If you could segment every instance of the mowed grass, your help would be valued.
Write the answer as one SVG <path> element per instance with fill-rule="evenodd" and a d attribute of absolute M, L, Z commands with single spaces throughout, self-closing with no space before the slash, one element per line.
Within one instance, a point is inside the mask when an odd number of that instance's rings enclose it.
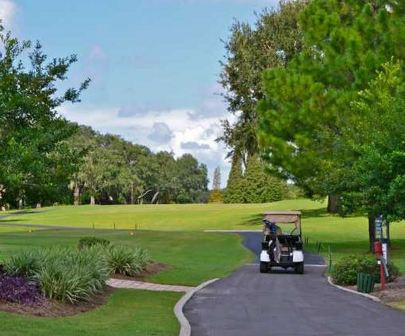
<path fill-rule="evenodd" d="M 142 247 L 148 250 L 153 260 L 167 265 L 167 269 L 150 277 L 148 281 L 171 284 L 195 285 L 212 278 L 225 276 L 253 258 L 252 254 L 242 246 L 241 239 L 238 235 L 226 234 L 218 234 L 199 232 L 130 231 L 112 230 L 39 230 L 32 232 L 0 233 L 0 258 L 4 259 L 21 249 L 29 249 L 38 247 L 63 246 L 76 246 L 80 238 L 86 236 L 96 236 L 108 239 L 114 243 L 120 243 L 135 247 Z"/>
<path fill-rule="evenodd" d="M 168 269 L 147 279 L 159 283 L 194 285 L 211 278 L 225 276 L 241 265 L 251 260 L 254 256 L 241 246 L 241 238 L 236 234 L 206 233 L 202 231 L 209 229 L 261 229 L 262 213 L 267 210 L 301 210 L 303 214 L 303 234 L 309 241 L 309 249 L 315 251 L 317 242 L 323 243 L 321 253 L 326 255 L 327 249 L 331 248 L 334 261 L 345 255 L 355 253 L 367 253 L 368 249 L 367 219 L 361 215 L 344 218 L 328 215 L 325 210 L 325 203 L 302 200 L 292 200 L 268 204 L 234 205 L 211 204 L 205 205 L 160 205 L 56 207 L 36 210 L 31 213 L 17 214 L 0 220 L 3 224 L 11 226 L 0 232 L 0 261 L 20 249 L 54 245 L 75 246 L 81 236 L 102 236 L 114 242 L 147 248 L 154 260 L 168 265 Z M 181 295 L 177 293 L 160 293 L 129 290 L 120 290 L 114 293 L 108 304 L 94 311 L 71 317 L 54 319 L 22 316 L 6 313 L 0 313 L 1 335 L 112 335 L 174 335 L 178 333 L 178 326 L 172 311 L 174 305 Z M 392 258 L 405 273 L 405 222 L 392 224 L 391 230 L 393 241 Z M 31 231 L 30 223 L 48 225 L 50 229 Z M 27 228 L 15 227 L 20 232 L 10 232 L 14 223 L 23 223 Z M 54 229 L 50 226 L 72 226 L 83 229 Z M 402 308 L 404 303 L 398 303 L 397 308 Z M 97 230 L 102 228 L 111 230 Z"/>
<path fill-rule="evenodd" d="M 7 223 L 38 224 L 94 228 L 101 228 L 134 229 L 167 231 L 172 230 L 183 231 L 213 229 L 245 229 L 260 228 L 262 213 L 267 210 L 289 210 L 300 209 L 315 210 L 324 206 L 324 202 L 316 202 L 303 199 L 301 200 L 289 200 L 265 204 L 192 204 L 130 205 L 91 206 L 85 205 L 76 207 L 72 206 L 62 206 L 46 208 L 20 213 L 10 213 L 10 217 L 0 220 Z"/>
<path fill-rule="evenodd" d="M 95 310 L 70 317 L 56 318 L 36 317 L 0 312 L 0 335 L 9 336 L 56 336 L 70 336 L 74 335 L 89 336 L 108 336 L 112 335 L 129 336 L 171 336 L 178 335 L 179 327 L 172 310 L 174 305 L 181 297 L 182 293 L 144 291 L 120 289 L 114 292 L 107 304 Z"/>
<path fill-rule="evenodd" d="M 90 228 L 104 228 L 153 230 L 157 232 L 164 231 L 199 231 L 217 229 L 238 229 L 242 230 L 261 229 L 262 213 L 268 210 L 301 210 L 303 214 L 303 235 L 309 239 L 309 249 L 315 251 L 316 242 L 322 242 L 322 254 L 326 255 L 330 245 L 334 261 L 350 253 L 368 253 L 368 224 L 365 216 L 351 216 L 343 218 L 336 215 L 330 215 L 325 212 L 326 202 L 313 201 L 306 199 L 288 200 L 266 204 L 200 204 L 178 205 L 124 205 L 102 206 L 65 206 L 45 208 L 21 214 L 15 213 L 9 213 L 13 215 L 0 221 L 9 223 L 36 224 Z M 391 223 L 391 234 L 393 241 L 393 246 L 391 256 L 400 269 L 405 273 L 405 222 Z M 194 237 L 193 242 L 200 245 L 197 241 L 201 237 L 197 235 L 192 235 L 187 238 Z M 173 252 L 177 249 L 174 243 Z"/>

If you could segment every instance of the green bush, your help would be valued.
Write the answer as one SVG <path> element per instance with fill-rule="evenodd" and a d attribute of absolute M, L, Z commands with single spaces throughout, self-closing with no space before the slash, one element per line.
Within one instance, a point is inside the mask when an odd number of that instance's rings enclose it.
<path fill-rule="evenodd" d="M 26 251 L 22 251 L 5 262 L 5 270 L 13 274 L 28 276 L 34 279 L 39 284 L 44 295 L 49 298 L 72 303 L 89 299 L 92 295 L 102 290 L 109 276 L 109 269 L 107 265 L 105 255 L 102 248 L 95 246 L 80 251 L 70 248 L 55 248 Z"/>
<path fill-rule="evenodd" d="M 39 270 L 41 265 L 40 260 L 38 257 L 39 250 L 23 250 L 17 254 L 12 256 L 7 260 L 5 261 L 4 265 L 4 269 L 8 274 L 13 275 L 24 276 L 22 277 L 30 278 L 34 276 Z"/>
<path fill-rule="evenodd" d="M 54 248 L 23 250 L 5 261 L 4 268 L 7 273 L 31 278 L 39 284 L 44 295 L 49 298 L 72 303 L 88 300 L 93 295 L 103 289 L 109 276 L 116 273 L 131 276 L 135 275 L 142 271 L 150 259 L 148 252 L 140 248 L 133 249 L 127 246 L 118 245 L 105 248 L 108 244 L 104 242 L 88 245 L 84 244 L 80 250 L 73 248 Z"/>
<path fill-rule="evenodd" d="M 331 273 L 333 279 L 336 284 L 341 285 L 355 285 L 357 280 L 357 275 L 359 272 L 374 275 L 376 282 L 379 282 L 380 276 L 380 268 L 376 261 L 375 257 L 371 256 L 361 255 L 352 255 L 341 258 L 334 266 Z M 399 270 L 393 263 L 389 263 L 388 268 L 390 276 L 388 281 L 394 280 L 399 274 Z"/>
<path fill-rule="evenodd" d="M 106 239 L 102 238 L 92 237 L 84 237 L 79 240 L 78 247 L 80 249 L 91 247 L 99 245 L 106 247 L 110 245 L 110 241 Z"/>
<path fill-rule="evenodd" d="M 106 260 L 111 274 L 120 274 L 124 275 L 131 276 L 135 275 L 142 271 L 150 259 L 148 254 L 146 250 L 140 248 L 134 249 L 130 247 L 122 245 L 115 246 L 111 246 L 107 251 L 106 256 Z"/>

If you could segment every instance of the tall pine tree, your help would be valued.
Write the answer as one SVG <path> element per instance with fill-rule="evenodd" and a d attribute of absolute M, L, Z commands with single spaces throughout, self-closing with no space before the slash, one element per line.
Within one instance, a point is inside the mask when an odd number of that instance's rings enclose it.
<path fill-rule="evenodd" d="M 213 179 L 213 188 L 210 194 L 209 201 L 211 203 L 218 203 L 222 202 L 221 185 L 221 176 L 220 167 L 217 167 L 214 172 Z"/>
<path fill-rule="evenodd" d="M 247 203 L 260 203 L 276 201 L 283 199 L 285 188 L 283 182 L 277 178 L 268 174 L 265 170 L 263 163 L 258 156 L 254 155 L 249 158 L 244 178 L 244 182 L 245 186 L 244 191 L 244 201 Z"/>
<path fill-rule="evenodd" d="M 235 153 L 232 160 L 232 164 L 231 169 L 228 180 L 226 189 L 223 196 L 223 201 L 226 203 L 244 203 L 244 184 L 242 170 L 242 161 L 241 156 Z"/>

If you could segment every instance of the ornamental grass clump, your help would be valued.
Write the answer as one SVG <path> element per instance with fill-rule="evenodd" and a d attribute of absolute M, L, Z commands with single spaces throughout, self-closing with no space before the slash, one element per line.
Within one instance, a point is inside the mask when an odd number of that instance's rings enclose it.
<path fill-rule="evenodd" d="M 89 300 L 95 294 L 104 289 L 107 280 L 111 274 L 119 274 L 133 276 L 142 271 L 150 260 L 149 255 L 146 250 L 139 248 L 133 248 L 121 245 L 111 246 L 108 240 L 97 244 L 94 239 L 86 240 L 91 244 L 83 243 L 81 249 L 64 247 L 24 250 L 9 258 L 4 265 L 4 270 L 8 276 L 17 278 L 20 277 L 25 278 L 36 284 L 47 298 L 72 303 Z M 20 285 L 22 280 L 16 280 Z"/>
<path fill-rule="evenodd" d="M 16 254 L 12 256 L 8 259 L 4 265 L 4 269 L 7 274 L 12 275 L 17 275 L 29 278 L 33 277 L 39 270 L 41 266 L 41 261 L 40 263 L 41 258 L 39 254 L 41 250 L 23 250 Z"/>
<path fill-rule="evenodd" d="M 80 251 L 72 248 L 57 248 L 41 249 L 29 251 L 23 251 L 8 260 L 5 264 L 5 271 L 10 274 L 27 276 L 38 283 L 44 295 L 49 298 L 71 303 L 88 300 L 91 296 L 97 293 L 103 289 L 109 276 L 109 270 L 104 253 L 102 248 L 95 246 Z"/>
<path fill-rule="evenodd" d="M 43 292 L 48 298 L 73 303 L 80 301 L 85 301 L 103 289 L 109 276 L 109 271 L 102 252 L 101 248 L 92 247 L 80 252 L 76 250 L 67 248 L 61 249 L 57 249 L 49 254 L 48 258 L 38 274 L 37 279 Z"/>
<path fill-rule="evenodd" d="M 119 274 L 129 276 L 133 276 L 141 272 L 150 260 L 149 255 L 146 250 L 139 248 L 134 249 L 130 247 L 123 245 L 118 245 L 112 246 L 106 251 L 106 260 L 111 274 Z"/>
<path fill-rule="evenodd" d="M 95 246 L 99 246 L 106 247 L 110 245 L 110 241 L 106 239 L 102 238 L 94 237 L 84 237 L 79 240 L 78 247 L 80 249 L 87 248 Z"/>

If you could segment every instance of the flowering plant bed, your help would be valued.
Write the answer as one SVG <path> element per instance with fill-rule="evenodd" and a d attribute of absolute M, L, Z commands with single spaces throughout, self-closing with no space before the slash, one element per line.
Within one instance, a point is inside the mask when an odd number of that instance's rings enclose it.
<path fill-rule="evenodd" d="M 3 270 L 0 270 L 0 301 L 3 301 L 30 306 L 36 305 L 42 301 L 43 297 L 36 283 L 25 278 L 20 276 L 15 276 L 6 274 Z"/>
<path fill-rule="evenodd" d="M 46 317 L 58 317 L 71 316 L 93 310 L 103 305 L 107 302 L 114 290 L 114 289 L 107 286 L 104 292 L 92 296 L 91 300 L 78 303 L 73 305 L 68 303 L 64 303 L 56 300 L 52 300 L 42 297 L 33 304 L 27 304 L 11 302 L 3 300 L 0 300 L 0 311 L 2 311 L 19 314 L 26 315 Z"/>

